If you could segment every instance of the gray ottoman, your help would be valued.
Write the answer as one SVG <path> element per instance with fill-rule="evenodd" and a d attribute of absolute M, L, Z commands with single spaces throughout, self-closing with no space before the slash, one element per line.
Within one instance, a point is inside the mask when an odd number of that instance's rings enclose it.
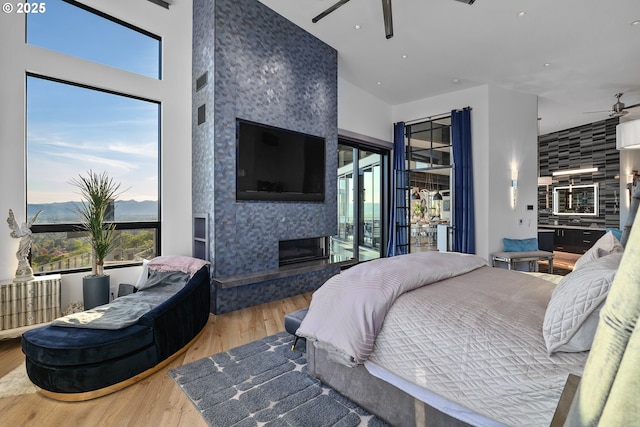
<path fill-rule="evenodd" d="M 284 325 L 287 332 L 295 336 L 291 349 L 295 349 L 295 347 L 299 338 L 296 334 L 296 332 L 308 311 L 308 307 L 307 307 L 285 315 L 284 320 Z"/>

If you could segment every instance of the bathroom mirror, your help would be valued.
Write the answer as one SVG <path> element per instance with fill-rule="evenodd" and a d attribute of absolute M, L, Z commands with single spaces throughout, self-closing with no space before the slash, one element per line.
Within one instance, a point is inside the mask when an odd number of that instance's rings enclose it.
<path fill-rule="evenodd" d="M 553 191 L 553 215 L 560 215 L 587 216 L 598 216 L 598 183 L 586 185 L 573 185 L 561 187 L 555 187 Z"/>

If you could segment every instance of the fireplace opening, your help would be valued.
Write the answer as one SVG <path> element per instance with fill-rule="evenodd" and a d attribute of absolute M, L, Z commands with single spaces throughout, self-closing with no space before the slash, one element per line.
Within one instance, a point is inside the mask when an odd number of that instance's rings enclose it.
<path fill-rule="evenodd" d="M 319 237 L 315 238 L 308 238 L 288 240 L 283 240 L 279 241 L 279 265 L 281 266 L 329 258 L 329 250 L 328 237 Z"/>

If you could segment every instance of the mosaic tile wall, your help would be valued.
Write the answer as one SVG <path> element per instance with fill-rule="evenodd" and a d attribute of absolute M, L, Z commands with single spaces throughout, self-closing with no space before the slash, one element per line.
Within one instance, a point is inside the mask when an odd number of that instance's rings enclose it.
<path fill-rule="evenodd" d="M 582 221 L 587 225 L 594 223 L 601 227 L 619 228 L 619 205 L 620 201 L 619 186 L 620 159 L 619 152 L 616 148 L 616 126 L 620 120 L 615 118 L 605 120 L 545 135 L 539 136 L 539 176 L 550 176 L 554 171 L 592 167 L 598 167 L 598 172 L 568 176 L 554 177 L 554 183 L 549 188 L 549 199 L 550 209 L 546 211 L 545 186 L 538 186 L 539 224 L 554 224 L 556 220 L 559 225 L 578 225 L 571 222 L 579 217 L 559 216 L 551 214 L 552 202 L 552 190 L 554 186 L 566 186 L 572 183 L 576 185 L 599 183 L 599 217 L 583 217 Z"/>
<path fill-rule="evenodd" d="M 219 288 L 215 290 L 216 314 L 224 313 L 283 298 L 289 296 L 316 290 L 324 282 L 334 275 L 339 273 L 340 269 L 337 265 L 323 270 L 293 276 L 286 278 L 275 279 L 248 285 L 225 289 Z"/>
<path fill-rule="evenodd" d="M 278 268 L 278 240 L 334 235 L 337 230 L 336 184 L 337 154 L 337 52 L 332 48 L 255 0 L 194 0 L 193 49 L 193 212 L 208 213 L 210 222 L 210 250 L 214 278 Z M 235 202 L 236 149 L 235 130 L 236 117 L 324 137 L 326 141 L 325 203 L 278 202 Z M 195 82 L 206 73 L 208 84 L 197 92 Z M 228 290 L 218 289 L 217 299 Z M 300 276 L 293 276 L 290 281 L 300 282 Z"/>

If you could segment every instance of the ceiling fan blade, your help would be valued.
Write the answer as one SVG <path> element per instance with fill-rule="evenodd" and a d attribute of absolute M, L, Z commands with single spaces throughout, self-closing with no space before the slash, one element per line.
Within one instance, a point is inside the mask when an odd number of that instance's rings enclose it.
<path fill-rule="evenodd" d="M 382 0 L 382 4 L 385 30 L 386 39 L 389 39 L 393 37 L 393 26 L 392 11 L 391 0 Z"/>
<path fill-rule="evenodd" d="M 457 1 L 465 3 L 469 5 L 471 5 L 476 1 L 474 0 L 457 0 Z"/>
<path fill-rule="evenodd" d="M 312 19 L 312 23 L 317 23 L 318 21 L 334 11 L 346 3 L 351 0 L 340 0 L 332 6 L 327 9 Z"/>
<path fill-rule="evenodd" d="M 610 113 L 613 111 L 611 110 L 602 110 L 600 111 L 593 111 L 583 112 L 583 114 L 588 114 L 605 113 Z"/>

